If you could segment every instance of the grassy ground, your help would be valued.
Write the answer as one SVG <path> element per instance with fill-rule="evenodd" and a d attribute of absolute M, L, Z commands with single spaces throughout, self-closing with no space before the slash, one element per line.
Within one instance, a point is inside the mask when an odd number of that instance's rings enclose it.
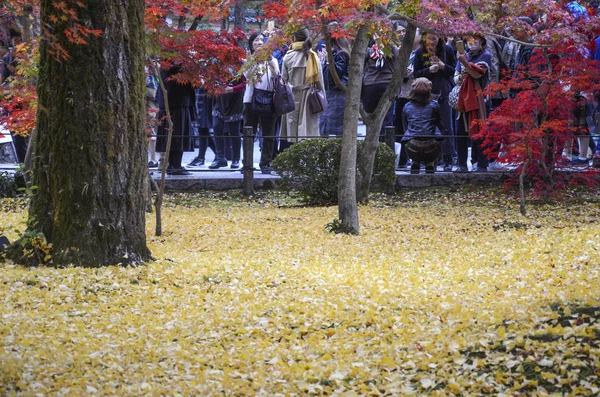
<path fill-rule="evenodd" d="M 156 261 L 137 268 L 72 269 L 28 268 L 0 263 L 0 394 L 11 395 L 262 395 L 424 395 L 554 394 L 591 395 L 600 392 L 600 206 L 596 198 L 575 196 L 555 205 L 530 205 L 528 217 L 519 216 L 517 202 L 494 190 L 461 188 L 406 191 L 393 198 L 374 196 L 371 205 L 360 207 L 361 236 L 328 234 L 323 228 L 337 216 L 337 207 L 297 206 L 293 199 L 274 193 L 262 193 L 251 201 L 234 194 L 173 195 L 166 204 L 163 237 L 153 237 L 153 217 L 148 217 L 148 241 Z M 20 201 L 5 200 L 0 203 L 0 226 L 17 225 L 26 217 Z"/>

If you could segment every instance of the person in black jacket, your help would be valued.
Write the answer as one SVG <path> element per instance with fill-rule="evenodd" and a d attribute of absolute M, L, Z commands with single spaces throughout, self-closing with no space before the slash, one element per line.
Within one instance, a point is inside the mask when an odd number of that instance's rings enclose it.
<path fill-rule="evenodd" d="M 382 44 L 378 44 L 379 36 L 374 34 L 366 53 L 363 75 L 363 84 L 361 98 L 364 109 L 367 113 L 373 113 L 377 107 L 383 95 L 391 81 L 395 70 L 395 60 L 398 54 L 398 48 L 392 45 L 390 52 L 385 52 Z M 385 117 L 381 127 L 379 140 L 383 143 L 385 136 L 385 126 L 393 126 L 393 107 L 390 107 Z M 386 55 L 389 53 L 391 56 Z"/>
<path fill-rule="evenodd" d="M 195 90 L 197 116 L 195 122 L 193 123 L 198 132 L 198 139 L 199 143 L 198 154 L 187 166 L 191 168 L 197 168 L 205 164 L 205 157 L 207 149 L 210 148 L 216 154 L 216 147 L 214 138 L 210 133 L 213 124 L 212 117 L 212 98 L 208 96 L 206 90 L 201 87 Z"/>
<path fill-rule="evenodd" d="M 14 46 L 9 46 L 7 51 L 4 55 L 2 61 L 2 83 L 5 83 L 8 78 L 13 75 L 16 64 L 16 60 L 14 52 Z"/>
<path fill-rule="evenodd" d="M 332 135 L 340 137 L 343 133 L 343 128 L 344 110 L 346 99 L 346 95 L 336 84 L 332 75 L 332 68 L 328 61 L 327 51 L 324 48 L 319 54 L 322 60 L 325 83 L 325 88 L 328 105 L 325 111 L 321 114 L 319 122 L 320 131 L 321 135 Z M 331 44 L 335 71 L 342 83 L 347 86 L 349 72 L 350 52 L 351 51 L 350 44 L 346 38 L 342 37 L 337 38 L 331 37 Z"/>
<path fill-rule="evenodd" d="M 441 132 L 443 128 L 441 120 L 441 113 L 439 103 L 433 100 L 431 92 L 432 86 L 431 81 L 425 78 L 418 78 L 413 81 L 409 97 L 409 101 L 404 107 L 402 113 L 404 132 L 402 143 L 406 145 L 406 152 L 412 161 L 411 170 L 411 174 L 418 174 L 420 170 L 420 162 L 425 163 L 426 174 L 435 172 L 435 162 L 439 155 L 440 151 L 440 143 L 443 139 Z"/>
<path fill-rule="evenodd" d="M 213 101 L 213 129 L 215 137 L 216 151 L 215 158 L 212 164 L 207 168 L 214 169 L 227 167 L 228 163 L 225 154 L 226 138 L 230 138 L 232 147 L 232 160 L 230 168 L 235 169 L 239 168 L 241 155 L 241 140 L 240 129 L 243 118 L 243 100 L 246 84 L 246 80 L 243 75 L 232 80 L 226 88 L 223 93 L 215 97 Z"/>
<path fill-rule="evenodd" d="M 167 70 L 161 71 L 161 77 L 163 81 L 167 92 L 170 114 L 173 124 L 173 130 L 171 144 L 169 153 L 167 153 L 168 163 L 167 173 L 171 175 L 188 175 L 190 174 L 182 165 L 183 152 L 194 152 L 192 132 L 192 121 L 196 118 L 195 103 L 195 91 L 191 84 L 181 85 L 171 78 L 180 71 L 180 66 L 174 66 Z M 159 125 L 157 131 L 157 135 L 156 152 L 166 152 L 167 137 L 168 129 L 168 122 L 165 118 L 166 114 L 165 102 L 162 90 L 158 90 L 157 96 L 159 107 L 158 119 L 162 120 Z"/>
<path fill-rule="evenodd" d="M 424 77 L 428 79 L 432 82 L 432 95 L 439 103 L 443 128 L 442 133 L 445 138 L 442 145 L 442 158 L 444 166 L 444 171 L 452 171 L 452 158 L 454 153 L 452 109 L 448 101 L 448 96 L 454 85 L 453 80 L 456 64 L 456 58 L 453 50 L 451 46 L 445 44 L 443 39 L 434 33 L 428 33 L 423 35 L 421 46 L 415 53 L 414 64 L 414 78 Z"/>

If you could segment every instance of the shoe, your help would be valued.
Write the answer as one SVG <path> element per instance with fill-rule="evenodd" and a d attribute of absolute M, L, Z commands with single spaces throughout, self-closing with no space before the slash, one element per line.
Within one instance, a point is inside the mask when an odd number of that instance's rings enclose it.
<path fill-rule="evenodd" d="M 174 170 L 170 175 L 175 175 L 180 176 L 191 175 L 191 173 L 184 168 L 182 166 L 182 168 Z"/>
<path fill-rule="evenodd" d="M 148 164 L 148 168 L 158 168 L 158 162 L 149 161 Z"/>
<path fill-rule="evenodd" d="M 446 172 L 452 172 L 452 166 L 451 164 L 447 164 L 443 166 L 443 171 Z"/>
<path fill-rule="evenodd" d="M 413 174 L 419 174 L 420 170 L 420 163 L 418 162 L 413 162 L 411 166 L 410 173 Z"/>
<path fill-rule="evenodd" d="M 231 169 L 235 169 L 239 168 L 240 164 L 239 160 L 233 160 L 230 167 Z"/>
<path fill-rule="evenodd" d="M 571 166 L 581 167 L 585 167 L 589 166 L 589 161 L 588 159 L 576 158 L 577 159 L 573 159 L 570 163 Z"/>
<path fill-rule="evenodd" d="M 197 156 L 186 166 L 191 167 L 197 167 L 201 166 L 205 164 L 205 159 L 198 156 Z"/>
<path fill-rule="evenodd" d="M 429 163 L 425 166 L 425 170 L 426 174 L 433 174 L 435 171 L 435 167 L 434 163 Z"/>
<path fill-rule="evenodd" d="M 594 168 L 600 168 L 600 155 L 594 155 L 591 166 Z"/>
<path fill-rule="evenodd" d="M 262 174 L 271 174 L 272 172 L 272 168 L 269 166 L 261 166 L 260 169 Z"/>
<path fill-rule="evenodd" d="M 217 169 L 223 167 L 227 167 L 228 164 L 226 160 L 222 159 L 224 160 L 215 160 L 212 164 L 207 167 L 210 169 Z"/>
<path fill-rule="evenodd" d="M 488 168 L 489 171 L 495 171 L 497 172 L 502 171 L 506 171 L 506 167 L 502 164 L 501 164 L 496 161 L 489 163 Z"/>
<path fill-rule="evenodd" d="M 456 170 L 453 172 L 460 173 L 469 173 L 469 170 L 467 166 L 458 166 Z"/>
<path fill-rule="evenodd" d="M 408 168 L 408 163 L 404 163 L 406 164 L 398 164 L 397 170 L 398 169 L 404 169 Z"/>
<path fill-rule="evenodd" d="M 175 168 L 169 167 L 167 170 L 167 174 L 170 175 L 190 175 L 192 174 L 183 167 L 177 168 Z"/>
<path fill-rule="evenodd" d="M 480 173 L 489 171 L 487 167 L 477 167 L 473 170 L 476 172 L 480 172 Z"/>

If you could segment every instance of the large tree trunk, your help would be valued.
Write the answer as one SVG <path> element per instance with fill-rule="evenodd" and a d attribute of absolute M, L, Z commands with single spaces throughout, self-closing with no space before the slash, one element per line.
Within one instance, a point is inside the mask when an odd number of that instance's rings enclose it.
<path fill-rule="evenodd" d="M 344 112 L 344 131 L 342 139 L 340 170 L 338 186 L 338 214 L 344 233 L 359 234 L 359 220 L 356 193 L 357 122 L 359 114 L 365 53 L 368 41 L 367 33 L 368 27 L 364 23 L 358 30 L 352 49 L 350 60 L 350 70 L 348 78 L 348 89 Z"/>
<path fill-rule="evenodd" d="M 379 141 L 378 141 L 382 124 L 388 110 L 393 103 L 399 91 L 406 72 L 417 27 L 409 22 L 402 45 L 395 63 L 395 71 L 391 81 L 380 101 L 375 111 L 363 119 L 367 127 L 366 131 L 365 146 L 361 157 L 358 164 L 358 175 L 357 198 L 359 202 L 367 202 L 369 195 L 375 156 Z"/>
<path fill-rule="evenodd" d="M 144 0 L 106 0 L 100 1 L 82 0 L 86 8 L 81 8 L 79 17 L 85 25 L 102 31 L 101 37 L 90 37 L 86 45 L 70 45 L 59 32 L 56 38 L 68 52 L 69 58 L 59 62 L 51 56 L 50 40 L 42 40 L 40 51 L 40 75 L 38 87 L 39 105 L 33 180 L 38 189 L 31 202 L 29 213 L 29 230 L 41 231 L 53 246 L 53 263 L 58 265 L 98 266 L 139 263 L 151 258 L 146 244 L 145 225 L 145 195 L 148 183 L 146 161 L 145 119 L 144 28 Z M 41 0 L 42 25 L 53 25 L 49 18 L 53 0 Z"/>

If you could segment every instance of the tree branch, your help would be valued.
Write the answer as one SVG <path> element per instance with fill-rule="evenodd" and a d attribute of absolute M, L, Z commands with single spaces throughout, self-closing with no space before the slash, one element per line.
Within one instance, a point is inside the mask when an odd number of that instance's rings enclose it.
<path fill-rule="evenodd" d="M 446 36 L 450 33 L 436 30 L 414 19 L 396 12 L 392 12 L 381 4 L 375 7 L 389 19 L 393 21 L 402 20 L 414 25 L 423 32 L 435 33 L 441 36 Z M 469 36 L 482 35 L 490 37 L 498 38 L 518 44 L 523 46 L 545 48 L 554 48 L 559 44 L 543 44 L 526 42 L 515 39 L 512 37 L 507 37 L 493 32 L 479 31 L 465 31 L 463 32 L 452 32 L 451 36 Z"/>
<path fill-rule="evenodd" d="M 329 64 L 329 71 L 337 87 L 345 94 L 347 94 L 348 90 L 339 77 L 339 76 L 335 67 L 335 62 L 333 58 L 333 55 L 331 42 L 331 38 L 328 31 L 328 25 L 324 18 L 322 20 L 322 32 L 325 41 L 327 54 L 327 61 Z M 323 76 L 325 80 L 328 76 Z"/>
<path fill-rule="evenodd" d="M 198 29 L 199 24 L 204 16 L 205 15 L 199 15 L 195 17 L 191 25 L 189 30 L 192 31 L 194 31 Z"/>

